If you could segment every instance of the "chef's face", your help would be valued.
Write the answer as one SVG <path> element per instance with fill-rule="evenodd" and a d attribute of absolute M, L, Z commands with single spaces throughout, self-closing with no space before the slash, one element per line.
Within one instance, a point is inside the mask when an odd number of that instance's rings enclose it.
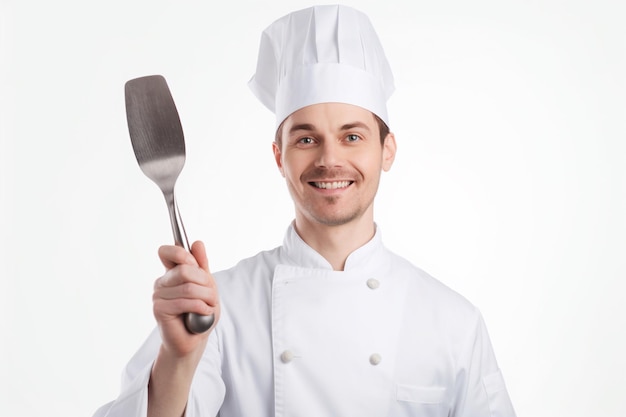
<path fill-rule="evenodd" d="M 274 156 L 280 171 L 285 178 L 296 209 L 296 220 L 332 226 L 346 224 L 367 215 L 373 219 L 373 202 L 379 183 L 381 170 L 388 171 L 394 161 L 396 147 L 394 135 L 389 133 L 381 146 L 378 123 L 371 112 L 360 107 L 339 103 L 323 103 L 306 107 L 291 114 L 282 124 L 281 145 L 274 143 Z"/>

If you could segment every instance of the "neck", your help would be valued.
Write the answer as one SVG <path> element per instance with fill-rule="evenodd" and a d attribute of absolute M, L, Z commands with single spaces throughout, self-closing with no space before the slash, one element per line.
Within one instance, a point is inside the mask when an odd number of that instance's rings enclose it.
<path fill-rule="evenodd" d="M 375 233 L 375 227 L 372 216 L 363 216 L 348 223 L 343 225 L 330 226 L 312 222 L 302 216 L 296 215 L 295 226 L 297 232 L 302 239 L 329 262 L 334 270 L 339 271 L 343 271 L 347 259 L 350 254 L 371 240 Z"/>

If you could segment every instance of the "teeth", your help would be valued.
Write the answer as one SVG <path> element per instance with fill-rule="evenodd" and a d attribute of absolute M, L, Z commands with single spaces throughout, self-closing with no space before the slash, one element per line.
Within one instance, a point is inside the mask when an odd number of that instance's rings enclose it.
<path fill-rule="evenodd" d="M 328 189 L 333 189 L 344 188 L 350 185 L 351 181 L 339 181 L 337 182 L 314 182 L 314 184 L 317 188 Z"/>

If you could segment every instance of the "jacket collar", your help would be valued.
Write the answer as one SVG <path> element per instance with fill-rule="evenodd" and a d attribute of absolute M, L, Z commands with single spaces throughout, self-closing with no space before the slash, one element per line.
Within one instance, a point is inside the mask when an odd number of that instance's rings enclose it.
<path fill-rule="evenodd" d="M 283 247 L 284 253 L 288 259 L 288 263 L 294 266 L 306 268 L 327 269 L 332 271 L 332 266 L 325 258 L 312 248 L 300 237 L 295 229 L 294 223 L 292 222 L 286 232 L 283 242 Z M 380 229 L 375 223 L 375 234 L 372 239 L 349 255 L 345 264 L 344 271 L 353 270 L 363 266 L 369 262 L 379 260 L 384 251 Z"/>

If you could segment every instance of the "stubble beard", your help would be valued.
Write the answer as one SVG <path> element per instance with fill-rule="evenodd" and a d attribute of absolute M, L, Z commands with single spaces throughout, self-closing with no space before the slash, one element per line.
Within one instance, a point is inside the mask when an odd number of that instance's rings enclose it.
<path fill-rule="evenodd" d="M 346 197 L 338 196 L 324 196 L 322 205 L 312 203 L 311 201 L 303 202 L 300 208 L 303 213 L 312 220 L 319 224 L 327 226 L 341 226 L 349 223 L 361 217 L 366 211 L 368 206 L 372 203 L 373 199 L 364 206 L 359 204 L 355 206 L 333 211 L 333 206 L 339 206 Z M 314 168 L 302 176 L 301 181 L 307 183 L 313 179 L 322 177 L 331 180 L 337 178 L 354 178 L 354 186 L 363 179 L 360 173 L 356 172 L 335 171 L 318 168 Z"/>
<path fill-rule="evenodd" d="M 326 226 L 341 226 L 347 224 L 360 217 L 365 212 L 361 207 L 356 207 L 344 213 L 318 213 L 317 209 L 313 207 L 306 207 L 306 212 L 317 222 Z M 340 198 L 334 196 L 324 197 L 326 207 L 331 207 L 339 204 Z"/>

